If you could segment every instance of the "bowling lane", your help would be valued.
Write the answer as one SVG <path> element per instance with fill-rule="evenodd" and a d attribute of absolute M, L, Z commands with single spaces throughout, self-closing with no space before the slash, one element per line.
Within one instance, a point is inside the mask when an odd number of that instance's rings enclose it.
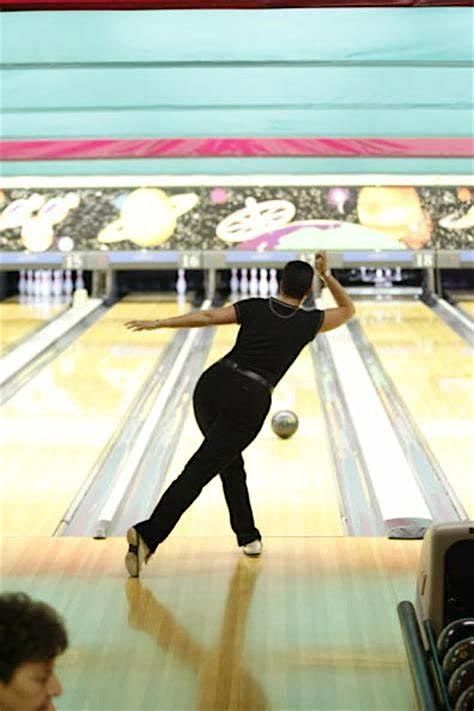
<path fill-rule="evenodd" d="M 460 337 L 443 322 L 425 304 L 413 302 L 398 302 L 368 303 L 358 302 L 357 307 L 357 316 L 388 374 L 392 379 L 434 454 L 470 517 L 474 517 L 474 489 L 472 485 L 472 474 L 474 463 L 474 451 L 472 445 L 474 417 L 474 364 L 471 350 Z"/>
<path fill-rule="evenodd" d="M 39 372 L 32 380 L 1 408 L 3 458 L 2 463 L 2 488 L 0 515 L 3 531 L 9 535 L 51 535 L 86 476 L 122 421 L 137 392 L 159 356 L 176 332 L 171 330 L 132 333 L 123 326 L 124 321 L 134 318 L 147 319 L 179 313 L 189 308 L 171 303 L 137 303 L 130 298 L 115 305 L 64 352 Z"/>
<path fill-rule="evenodd" d="M 244 453 L 249 489 L 256 522 L 263 536 L 343 536 L 329 448 L 327 441 L 322 411 L 316 388 L 310 351 L 307 347 L 274 391 L 272 408 L 260 434 Z M 174 534 L 192 536 L 233 534 L 228 521 L 228 514 L 219 477 L 216 477 L 205 489 L 177 525 Z M 190 411 L 165 482 L 165 488 L 174 480 L 202 440 L 193 415 Z M 290 440 L 279 440 L 271 429 L 270 422 L 273 412 L 288 408 L 294 410 L 300 418 L 299 431 Z M 221 326 L 217 330 L 207 363 L 211 364 L 228 352 L 235 341 L 238 326 Z"/>
<path fill-rule="evenodd" d="M 31 335 L 40 328 L 48 321 L 67 308 L 65 304 L 51 303 L 21 303 L 15 298 L 0 302 L 0 356 L 2 356 L 23 339 Z"/>
<path fill-rule="evenodd" d="M 461 301 L 457 304 L 460 309 L 473 318 L 474 318 L 474 301 Z"/>

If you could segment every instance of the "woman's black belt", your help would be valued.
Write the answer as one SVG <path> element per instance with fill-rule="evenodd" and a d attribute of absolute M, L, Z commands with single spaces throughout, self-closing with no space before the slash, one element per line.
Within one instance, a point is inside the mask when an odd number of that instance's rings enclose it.
<path fill-rule="evenodd" d="M 273 391 L 273 385 L 261 375 L 253 371 L 241 368 L 236 362 L 228 358 L 221 359 L 221 363 L 235 371 L 241 374 L 258 382 L 263 385 L 271 392 Z"/>

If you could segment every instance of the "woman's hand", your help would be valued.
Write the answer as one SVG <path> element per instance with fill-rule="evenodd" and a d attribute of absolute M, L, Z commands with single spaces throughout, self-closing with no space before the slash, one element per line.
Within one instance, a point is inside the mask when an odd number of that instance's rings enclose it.
<path fill-rule="evenodd" d="M 153 330 L 159 328 L 159 321 L 155 320 L 133 320 L 125 323 L 126 328 L 134 331 Z"/>
<path fill-rule="evenodd" d="M 328 270 L 327 256 L 325 252 L 315 254 L 315 269 L 320 276 L 324 276 Z"/>

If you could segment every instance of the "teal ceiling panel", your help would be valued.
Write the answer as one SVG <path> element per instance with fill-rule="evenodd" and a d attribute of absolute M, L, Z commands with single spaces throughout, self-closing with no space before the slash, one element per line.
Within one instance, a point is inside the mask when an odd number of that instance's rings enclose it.
<path fill-rule="evenodd" d="M 374 110 L 364 109 L 348 111 L 339 109 L 303 110 L 264 110 L 256 108 L 232 111 L 215 109 L 198 111 L 154 110 L 133 109 L 104 111 L 49 111 L 9 112 L 4 114 L 2 124 L 3 137 L 13 139 L 56 138 L 164 138 L 197 137 L 296 137 L 302 136 L 330 137 L 470 137 L 472 130 L 472 112 L 469 108 L 459 109 L 418 108 L 410 111 L 402 110 Z"/>
<path fill-rule="evenodd" d="M 3 42 L 2 59 L 4 63 L 26 63 L 35 64 L 99 62 L 266 62 L 270 61 L 367 62 L 403 61 L 410 62 L 472 62 L 472 32 L 473 12 L 471 8 L 431 8 L 337 9 L 291 9 L 256 11 L 235 10 L 221 11 L 115 11 L 23 12 L 3 13 L 0 17 Z"/>
<path fill-rule="evenodd" d="M 305 67 L 288 65 L 280 67 L 199 67 L 171 68 L 167 67 L 89 68 L 80 65 L 70 69 L 50 68 L 6 70 L 1 75 L 3 109 L 21 109 L 25 108 L 48 109 L 126 108 L 131 107 L 202 109 L 212 107 L 232 110 L 275 107 L 310 108 L 338 106 L 349 109 L 386 107 L 411 108 L 426 106 L 470 106 L 473 100 L 473 73 L 470 67 L 361 67 L 345 66 Z"/>

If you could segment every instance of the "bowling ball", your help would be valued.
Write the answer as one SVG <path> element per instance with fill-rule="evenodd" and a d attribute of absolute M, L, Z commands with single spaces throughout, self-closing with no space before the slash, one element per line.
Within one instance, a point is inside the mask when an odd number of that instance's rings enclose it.
<path fill-rule="evenodd" d="M 458 669 L 456 669 L 449 681 L 448 688 L 449 695 L 453 703 L 456 702 L 459 697 L 465 690 L 474 685 L 474 660 L 470 660 L 461 665 Z"/>
<path fill-rule="evenodd" d="M 282 439 L 286 439 L 292 436 L 296 432 L 299 423 L 297 415 L 293 412 L 289 410 L 279 410 L 273 416 L 271 422 L 271 426 L 275 434 Z"/>
<path fill-rule="evenodd" d="M 437 645 L 439 659 L 442 661 L 449 649 L 455 645 L 458 641 L 474 636 L 474 618 L 470 617 L 456 620 L 447 625 L 441 632 L 438 638 Z"/>
<path fill-rule="evenodd" d="M 470 686 L 469 688 L 464 691 L 456 702 L 455 711 L 474 711 L 474 686 Z"/>
<path fill-rule="evenodd" d="M 450 678 L 455 670 L 465 662 L 474 659 L 474 636 L 473 636 L 462 640 L 461 640 L 448 650 L 442 664 L 442 665 L 446 680 Z"/>

